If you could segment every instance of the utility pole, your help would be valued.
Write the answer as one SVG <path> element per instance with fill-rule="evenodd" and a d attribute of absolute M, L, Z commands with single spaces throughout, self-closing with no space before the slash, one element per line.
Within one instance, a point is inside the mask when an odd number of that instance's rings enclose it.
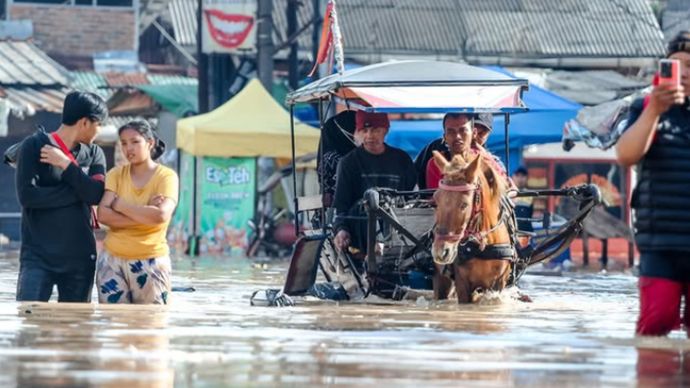
<path fill-rule="evenodd" d="M 321 30 L 322 24 L 322 15 L 321 4 L 320 0 L 312 0 L 313 15 L 313 19 L 312 42 L 312 62 L 315 62 L 318 54 L 318 50 L 320 41 Z M 315 72 L 316 78 L 318 78 L 318 72 Z"/>
<path fill-rule="evenodd" d="M 290 50 L 288 59 L 289 71 L 289 83 L 290 89 L 295 90 L 298 88 L 299 77 L 298 54 L 298 37 L 294 37 L 294 38 L 290 45 Z M 298 0 L 287 0 L 287 36 L 292 38 L 297 31 L 297 21 Z"/>
<path fill-rule="evenodd" d="M 202 40 L 203 35 L 202 31 L 203 27 L 203 0 L 197 0 L 197 62 L 198 84 L 198 98 L 199 114 L 205 113 L 209 111 L 209 97 L 208 88 L 209 84 L 208 69 L 208 56 L 203 53 Z"/>
<path fill-rule="evenodd" d="M 273 30 L 272 13 L 273 5 L 272 0 L 258 0 L 258 4 L 257 17 L 258 21 L 257 36 L 257 62 L 259 79 L 267 90 L 272 94 L 273 82 L 273 43 L 272 36 Z"/>

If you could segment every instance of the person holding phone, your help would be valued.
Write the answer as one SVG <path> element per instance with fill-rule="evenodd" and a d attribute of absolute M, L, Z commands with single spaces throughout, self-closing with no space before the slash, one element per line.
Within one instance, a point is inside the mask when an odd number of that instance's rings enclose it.
<path fill-rule="evenodd" d="M 690 186 L 690 62 L 690 32 L 682 31 L 669 42 L 666 60 L 661 61 L 651 94 L 632 103 L 628 119 L 628 127 L 619 140 L 616 147 L 618 162 L 625 166 L 639 164 L 638 182 L 630 203 L 635 211 L 635 240 L 640 253 L 640 276 L 639 280 L 640 310 L 636 331 L 638 335 L 665 335 L 684 324 L 687 331 L 690 327 L 690 207 L 687 200 Z M 685 297 L 685 310 L 681 321 L 680 306 Z"/>

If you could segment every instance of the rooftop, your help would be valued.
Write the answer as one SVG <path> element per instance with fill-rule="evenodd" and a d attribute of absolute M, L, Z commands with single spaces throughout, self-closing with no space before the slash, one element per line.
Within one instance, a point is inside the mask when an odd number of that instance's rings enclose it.
<path fill-rule="evenodd" d="M 349 0 L 338 2 L 338 13 L 344 37 L 345 53 L 350 58 L 376 63 L 389 57 L 424 56 L 442 59 L 472 59 L 476 57 L 507 58 L 655 58 L 664 55 L 663 35 L 647 0 L 602 0 L 592 1 L 570 0 L 482 0 Z M 169 5 L 175 38 L 183 45 L 196 45 L 196 0 L 174 0 Z M 275 0 L 273 18 L 275 27 L 274 44 L 285 41 L 287 26 L 285 15 L 286 0 Z M 313 14 L 311 1 L 301 1 L 298 13 L 298 27 L 309 22 Z M 311 56 L 311 26 L 299 38 L 302 55 Z"/>

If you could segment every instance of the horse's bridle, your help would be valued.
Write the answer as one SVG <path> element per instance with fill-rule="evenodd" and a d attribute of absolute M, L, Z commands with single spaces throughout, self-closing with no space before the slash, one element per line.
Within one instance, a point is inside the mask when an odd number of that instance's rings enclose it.
<path fill-rule="evenodd" d="M 454 192 L 475 192 L 478 190 L 479 186 L 478 182 L 461 184 L 462 185 L 448 185 L 442 179 L 439 183 L 438 190 Z M 445 233 L 441 234 L 434 231 L 434 236 L 439 240 L 445 242 L 455 243 L 459 243 L 465 236 L 466 238 L 466 233 L 461 234 L 455 233 Z M 474 213 L 470 218 L 470 223 L 474 215 Z M 473 205 L 474 208 L 474 202 Z"/>
<path fill-rule="evenodd" d="M 457 243 L 463 245 L 473 239 L 479 245 L 482 251 L 485 247 L 487 236 L 499 228 L 505 221 L 505 214 L 502 208 L 499 216 L 499 220 L 493 227 L 488 230 L 484 231 L 479 230 L 472 232 L 473 226 L 475 226 L 481 211 L 478 207 L 478 199 L 475 195 L 475 199 L 472 204 L 473 208 L 472 213 L 463 234 L 451 233 L 440 234 L 434 231 L 434 237 L 443 242 Z M 476 192 L 479 187 L 479 183 L 456 185 L 448 185 L 441 181 L 438 188 L 439 190 L 457 192 Z M 446 265 L 452 263 L 438 262 L 435 258 L 434 260 L 437 264 Z"/>
<path fill-rule="evenodd" d="M 439 190 L 455 192 L 469 192 L 474 191 L 478 189 L 478 182 L 472 183 L 468 183 L 460 185 L 450 185 L 446 184 L 443 180 L 440 180 L 438 188 Z"/>

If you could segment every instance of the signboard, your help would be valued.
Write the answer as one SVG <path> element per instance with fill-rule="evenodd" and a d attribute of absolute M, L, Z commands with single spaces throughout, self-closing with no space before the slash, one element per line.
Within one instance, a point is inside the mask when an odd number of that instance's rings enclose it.
<path fill-rule="evenodd" d="M 199 214 L 199 254 L 243 254 L 247 247 L 248 221 L 253 218 L 255 209 L 256 183 L 256 158 L 240 158 L 204 157 L 199 159 L 201 164 L 198 177 L 199 187 L 198 201 Z"/>
<path fill-rule="evenodd" d="M 250 53 L 256 50 L 256 33 L 257 25 L 256 21 L 257 5 L 257 0 L 203 0 L 202 27 L 202 52 L 207 53 Z"/>

